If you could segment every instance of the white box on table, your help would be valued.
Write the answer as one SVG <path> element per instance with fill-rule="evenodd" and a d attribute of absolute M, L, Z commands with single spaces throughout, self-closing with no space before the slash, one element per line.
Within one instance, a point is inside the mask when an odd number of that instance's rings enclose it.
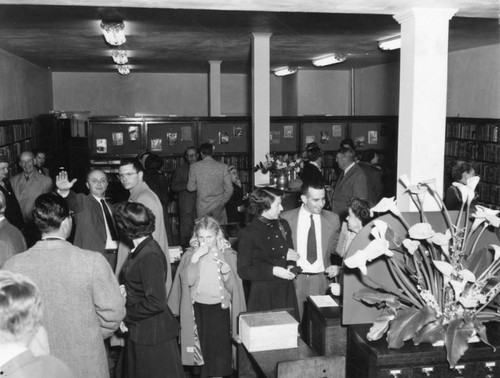
<path fill-rule="evenodd" d="M 256 352 L 270 350 L 294 348 L 298 346 L 297 342 L 298 334 L 298 321 L 286 311 L 271 311 L 264 312 L 241 314 L 239 320 L 239 332 L 242 342 L 249 352 Z"/>

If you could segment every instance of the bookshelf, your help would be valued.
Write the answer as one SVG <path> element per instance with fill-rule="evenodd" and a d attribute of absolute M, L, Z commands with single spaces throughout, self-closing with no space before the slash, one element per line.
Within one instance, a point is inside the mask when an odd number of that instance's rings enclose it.
<path fill-rule="evenodd" d="M 0 155 L 5 156 L 9 159 L 11 172 L 13 174 L 17 173 L 18 170 L 16 162 L 21 152 L 26 151 L 31 151 L 36 147 L 35 138 L 35 128 L 33 119 L 18 119 L 14 120 L 0 121 Z"/>
<path fill-rule="evenodd" d="M 490 207 L 500 208 L 500 169 L 499 165 L 500 161 L 500 120 L 496 119 L 462 118 L 447 118 L 445 150 L 445 166 L 450 167 L 455 160 L 463 160 L 470 161 L 474 166 L 477 174 L 482 178 L 476 190 L 479 197 L 479 202 Z M 446 172 L 444 183 L 451 184 L 448 172 Z"/>

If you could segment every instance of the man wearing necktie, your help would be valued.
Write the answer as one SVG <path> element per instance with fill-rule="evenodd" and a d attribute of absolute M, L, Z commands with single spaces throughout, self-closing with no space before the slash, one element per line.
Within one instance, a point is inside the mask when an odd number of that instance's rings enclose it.
<path fill-rule="evenodd" d="M 66 200 L 70 209 L 75 212 L 75 221 L 76 225 L 74 241 L 74 245 L 83 249 L 95 251 L 102 253 L 114 271 L 116 266 L 118 243 L 118 236 L 115 223 L 112 214 L 113 209 L 110 204 L 105 201 L 105 194 L 107 189 L 108 183 L 107 175 L 101 170 L 93 170 L 88 173 L 86 185 L 90 193 L 87 195 L 80 193 L 76 193 L 71 190 L 76 180 L 69 181 L 67 171 L 61 171 L 56 177 L 56 185 L 58 189 L 58 193 Z"/>
<path fill-rule="evenodd" d="M 281 217 L 288 221 L 292 230 L 293 243 L 300 257 L 296 264 L 302 268 L 302 273 L 297 275 L 296 286 L 300 317 L 303 318 L 304 304 L 309 295 L 325 295 L 328 285 L 327 277 L 331 269 L 330 255 L 335 251 L 339 236 L 340 224 L 338 215 L 323 209 L 325 204 L 325 184 L 321 181 L 303 183 L 301 199 L 303 203 L 300 207 L 281 213 Z"/>

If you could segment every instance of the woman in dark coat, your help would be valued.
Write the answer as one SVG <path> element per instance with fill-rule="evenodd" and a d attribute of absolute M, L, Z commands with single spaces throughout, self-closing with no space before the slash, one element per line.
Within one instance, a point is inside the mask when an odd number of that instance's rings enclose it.
<path fill-rule="evenodd" d="M 161 249 L 157 243 L 152 237 L 155 225 L 155 218 L 151 210 L 139 203 L 128 202 L 119 206 L 116 213 L 117 224 L 123 235 L 127 237 L 132 241 L 134 246 L 121 270 L 120 283 L 124 285 L 126 293 L 126 309 L 127 313 L 122 330 L 129 331 L 123 360 L 125 364 L 124 368 L 125 376 L 129 378 L 175 377 L 184 377 L 177 340 L 179 325 L 167 305 L 167 296 L 165 284 L 167 276 L 167 262 Z"/>
<path fill-rule="evenodd" d="M 251 282 L 249 297 L 247 307 L 248 311 L 264 311 L 287 308 L 293 308 L 298 320 L 298 306 L 294 283 L 295 274 L 292 270 L 300 256 L 293 249 L 293 243 L 289 224 L 278 216 L 282 210 L 281 201 L 282 191 L 272 188 L 258 188 L 251 194 L 249 210 L 255 216 L 251 224 L 242 229 L 239 234 L 237 267 L 240 278 Z"/>

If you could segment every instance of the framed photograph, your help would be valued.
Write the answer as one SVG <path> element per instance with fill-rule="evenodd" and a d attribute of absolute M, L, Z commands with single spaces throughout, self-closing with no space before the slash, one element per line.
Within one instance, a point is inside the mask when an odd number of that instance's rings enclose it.
<path fill-rule="evenodd" d="M 378 144 L 378 132 L 375 130 L 369 130 L 368 133 L 368 144 Z"/>
<path fill-rule="evenodd" d="M 342 125 L 332 125 L 332 137 L 338 137 L 336 138 L 342 137 Z"/>
<path fill-rule="evenodd" d="M 293 125 L 284 125 L 283 128 L 283 134 L 284 138 L 294 138 Z"/>
<path fill-rule="evenodd" d="M 178 136 L 177 132 L 175 131 L 171 131 L 166 133 L 166 137 L 167 139 L 168 145 L 173 145 L 177 142 Z"/>
<path fill-rule="evenodd" d="M 105 139 L 96 139 L 96 152 L 99 153 L 107 153 L 107 140 Z"/>
<path fill-rule="evenodd" d="M 327 132 L 322 132 L 324 131 L 320 132 L 320 143 L 324 144 L 328 143 L 329 139 L 329 133 Z"/>
<path fill-rule="evenodd" d="M 123 132 L 113 132 L 112 135 L 112 144 L 115 146 L 122 146 L 124 142 L 123 139 Z"/>
<path fill-rule="evenodd" d="M 228 144 L 229 142 L 229 134 L 226 132 L 219 132 L 219 144 Z"/>
<path fill-rule="evenodd" d="M 280 144 L 280 139 L 281 135 L 280 131 L 270 131 L 270 144 Z"/>
<path fill-rule="evenodd" d="M 233 136 L 237 138 L 239 138 L 243 137 L 243 127 L 241 126 L 233 126 Z"/>
<path fill-rule="evenodd" d="M 153 138 L 155 139 L 151 139 L 150 146 L 151 151 L 162 151 L 162 139 L 160 138 Z"/>
<path fill-rule="evenodd" d="M 305 141 L 306 145 L 310 143 L 315 142 L 315 135 L 309 135 L 305 137 Z"/>
<path fill-rule="evenodd" d="M 192 128 L 189 126 L 182 126 L 181 129 L 181 141 L 192 141 Z"/>
<path fill-rule="evenodd" d="M 129 139 L 130 141 L 134 141 L 138 140 L 139 136 L 139 127 L 137 126 L 129 126 L 128 129 Z"/>

